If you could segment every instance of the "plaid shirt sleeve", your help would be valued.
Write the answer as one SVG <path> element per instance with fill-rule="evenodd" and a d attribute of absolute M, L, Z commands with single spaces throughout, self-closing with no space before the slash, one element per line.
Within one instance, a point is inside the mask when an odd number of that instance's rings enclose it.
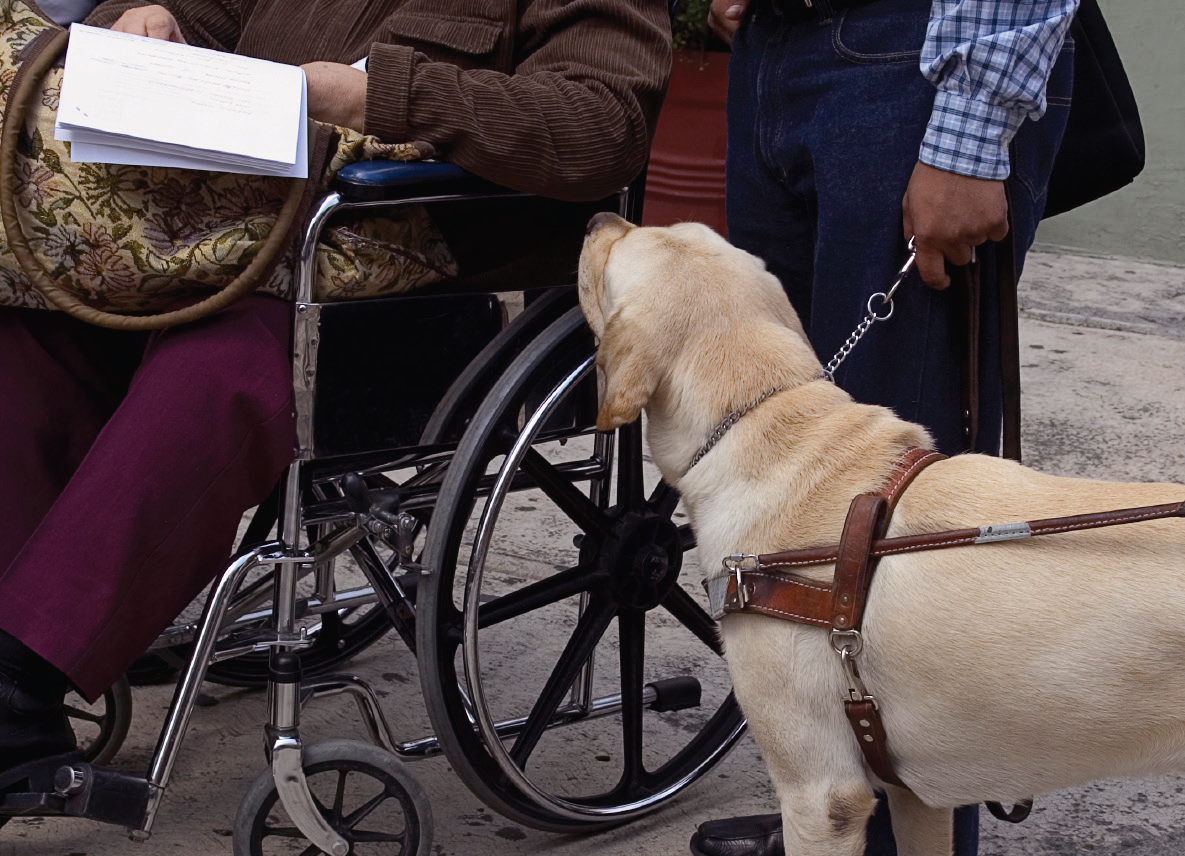
<path fill-rule="evenodd" d="M 1045 86 L 1080 0 L 933 0 L 930 21 L 921 57 L 921 71 L 938 89 L 931 118 L 921 147 L 920 160 L 937 168 L 979 178 L 999 180 L 1009 176 L 1008 145 L 1025 119 L 1037 119 L 1046 111 Z"/>

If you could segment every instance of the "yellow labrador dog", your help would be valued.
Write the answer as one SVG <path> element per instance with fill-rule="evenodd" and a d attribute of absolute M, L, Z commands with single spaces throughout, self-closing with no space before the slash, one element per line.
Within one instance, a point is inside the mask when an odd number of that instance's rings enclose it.
<path fill-rule="evenodd" d="M 879 700 L 894 769 L 909 789 L 883 785 L 866 766 L 842 707 L 843 671 L 825 630 L 761 616 L 729 615 L 720 624 L 738 701 L 749 719 L 781 802 L 787 856 L 860 856 L 876 788 L 887 789 L 896 840 L 902 856 L 944 856 L 951 852 L 952 807 L 987 800 L 1004 802 L 1102 777 L 1147 775 L 1185 769 L 1185 520 L 1171 519 L 1009 542 L 883 558 L 868 597 L 860 671 L 869 692 Z M 733 552 L 758 554 L 837 543 L 851 498 L 882 487 L 903 451 L 930 443 L 926 431 L 885 409 L 859 404 L 821 376 L 821 366 L 778 282 L 758 261 L 698 223 L 645 229 L 608 214 L 592 221 L 579 268 L 580 304 L 599 341 L 597 363 L 605 382 L 597 426 L 608 430 L 648 413 L 648 446 L 664 478 L 682 493 L 706 568 Z M 1185 500 L 1182 486 L 1108 483 L 1046 476 L 1005 460 L 970 454 L 932 464 L 905 492 L 891 521 L 890 537 Z M 693 469 L 688 465 L 726 415 L 779 389 L 742 417 Z M 833 567 L 806 572 L 829 581 Z"/>

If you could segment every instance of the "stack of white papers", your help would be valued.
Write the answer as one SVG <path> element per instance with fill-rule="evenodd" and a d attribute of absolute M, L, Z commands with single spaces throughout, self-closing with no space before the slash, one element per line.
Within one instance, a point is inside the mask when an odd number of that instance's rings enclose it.
<path fill-rule="evenodd" d="M 292 177 L 307 177 L 307 108 L 305 78 L 302 68 L 76 24 L 71 29 L 54 138 L 70 141 L 73 161 L 172 167 Z"/>

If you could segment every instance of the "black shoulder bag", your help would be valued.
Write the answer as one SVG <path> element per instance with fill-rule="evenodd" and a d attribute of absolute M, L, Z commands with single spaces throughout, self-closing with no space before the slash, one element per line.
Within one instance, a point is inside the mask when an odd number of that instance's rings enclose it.
<path fill-rule="evenodd" d="M 1044 217 L 1051 217 L 1106 195 L 1130 183 L 1143 169 L 1145 162 L 1145 144 L 1136 101 L 1113 40 L 1096 0 L 1083 0 L 1069 32 L 1075 43 L 1073 92 L 1066 130 L 1051 173 Z"/>

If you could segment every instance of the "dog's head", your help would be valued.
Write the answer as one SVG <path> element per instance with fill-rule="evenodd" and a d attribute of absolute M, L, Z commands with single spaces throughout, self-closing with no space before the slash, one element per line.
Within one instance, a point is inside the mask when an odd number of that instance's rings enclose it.
<path fill-rule="evenodd" d="M 579 263 L 579 300 L 584 313 L 599 342 L 597 363 L 604 375 L 604 393 L 596 425 L 605 431 L 632 421 L 659 396 L 715 412 L 729 395 L 750 396 L 774 383 L 787 384 L 817 379 L 821 368 L 779 283 L 759 259 L 737 248 L 703 224 L 686 223 L 660 228 L 635 226 L 615 215 L 602 213 L 591 220 Z M 711 397 L 713 401 L 686 401 L 697 396 Z"/>

